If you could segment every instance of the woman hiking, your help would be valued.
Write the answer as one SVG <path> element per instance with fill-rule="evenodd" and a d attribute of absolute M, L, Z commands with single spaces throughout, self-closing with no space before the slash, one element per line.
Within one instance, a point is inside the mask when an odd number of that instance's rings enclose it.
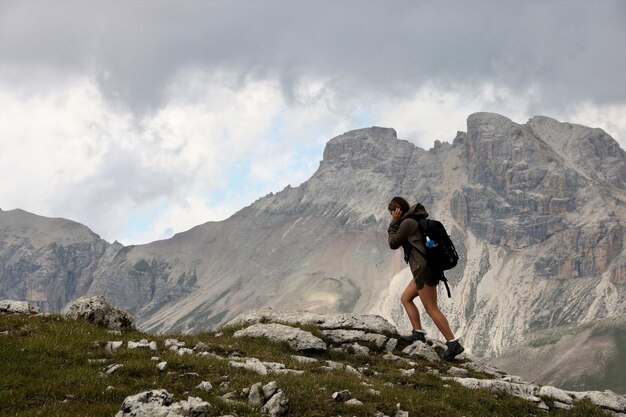
<path fill-rule="evenodd" d="M 417 221 L 412 217 L 427 218 L 429 214 L 422 204 L 410 205 L 403 197 L 393 197 L 388 206 L 391 217 L 391 222 L 388 229 L 388 239 L 390 248 L 394 250 L 403 247 L 405 254 L 408 254 L 408 261 L 413 277 L 401 295 L 401 302 L 406 311 L 413 328 L 411 335 L 403 338 L 410 342 L 419 341 L 426 342 L 425 335 L 422 326 L 419 312 L 413 301 L 418 295 L 426 312 L 446 339 L 447 350 L 443 353 L 443 360 L 452 361 L 456 356 L 464 351 L 463 347 L 453 334 L 446 318 L 437 305 L 437 288 L 442 272 L 430 268 L 425 257 L 421 254 L 426 252 L 425 241 Z"/>

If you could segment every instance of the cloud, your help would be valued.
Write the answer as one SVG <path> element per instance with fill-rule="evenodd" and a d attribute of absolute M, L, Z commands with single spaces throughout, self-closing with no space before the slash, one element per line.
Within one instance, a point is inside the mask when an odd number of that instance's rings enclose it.
<path fill-rule="evenodd" d="M 453 1 L 431 2 L 397 1 L 392 5 L 383 1 L 306 2 L 269 0 L 262 2 L 241 0 L 204 2 L 100 3 L 70 1 L 50 3 L 32 2 L 3 2 L 0 20 L 0 75 L 26 87 L 34 68 L 45 68 L 60 75 L 94 73 L 100 89 L 108 100 L 122 103 L 139 112 L 154 111 L 166 104 L 166 88 L 181 70 L 196 66 L 208 72 L 221 71 L 247 78 L 278 80 L 286 100 L 290 102 L 303 78 L 325 79 L 339 98 L 366 100 L 381 94 L 403 98 L 410 96 L 426 83 L 437 83 L 448 89 L 457 85 L 478 85 L 489 82 L 520 94 L 533 87 L 543 93 L 537 97 L 540 105 L 563 107 L 575 101 L 609 103 L 626 99 L 626 85 L 622 82 L 626 67 L 626 25 L 626 7 L 622 1 L 605 1 L 591 5 L 587 1 L 471 2 Z"/>
<path fill-rule="evenodd" d="M 108 240 L 119 240 L 125 243 L 139 243 L 167 237 L 209 220 L 221 220 L 261 196 L 290 184 L 298 185 L 313 173 L 331 132 L 340 133 L 350 115 L 329 114 L 317 84 L 303 85 L 297 99 L 305 105 L 286 106 L 280 87 L 277 82 L 253 80 L 233 80 L 230 75 L 190 70 L 179 75 L 166 90 L 168 104 L 151 116 L 138 118 L 109 105 L 92 79 L 79 79 L 68 89 L 52 94 L 25 97 L 7 89 L 0 89 L 0 106 L 8 111 L 0 112 L 0 176 L 15 180 L 1 182 L 0 193 L 3 209 L 19 207 L 44 215 L 71 218 L 88 225 Z"/>

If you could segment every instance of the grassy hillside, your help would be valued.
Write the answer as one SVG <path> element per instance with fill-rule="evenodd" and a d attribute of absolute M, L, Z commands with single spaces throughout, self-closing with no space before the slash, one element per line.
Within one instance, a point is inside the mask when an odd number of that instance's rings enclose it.
<path fill-rule="evenodd" d="M 223 357 L 236 355 L 285 364 L 289 369 L 305 370 L 303 375 L 259 375 L 251 371 L 230 366 L 228 362 L 215 356 L 178 355 L 164 348 L 165 336 L 154 336 L 135 331 L 115 335 L 100 327 L 81 321 L 73 321 L 54 315 L 46 317 L 0 316 L 0 416 L 114 416 L 125 397 L 149 389 L 166 388 L 178 402 L 190 395 L 200 397 L 210 403 L 213 415 L 262 416 L 260 409 L 248 405 L 244 397 L 236 397 L 234 402 L 220 398 L 226 393 L 237 393 L 257 382 L 276 381 L 289 399 L 289 416 L 373 416 L 377 411 L 393 416 L 397 403 L 412 416 L 517 416 L 548 415 L 529 402 L 513 397 L 481 390 L 470 390 L 426 372 L 426 366 L 445 372 L 451 365 L 446 363 L 435 364 L 415 359 L 417 372 L 412 376 L 403 375 L 398 364 L 385 360 L 372 344 L 372 356 L 365 357 L 334 351 L 310 355 L 321 360 L 329 359 L 359 368 L 366 367 L 365 377 L 342 370 L 329 372 L 321 369 L 319 364 L 301 364 L 293 358 L 294 352 L 285 344 L 272 344 L 265 340 L 231 337 L 236 328 L 223 329 L 221 336 L 207 333 L 190 336 L 172 336 L 192 347 L 201 341 L 207 345 L 209 351 Z M 587 401 L 580 401 L 572 410 L 550 412 L 551 416 L 606 416 L 601 410 Z M 331 393 L 348 388 L 364 405 L 354 406 L 333 402 Z M 131 350 L 126 347 L 128 341 L 138 341 L 144 338 L 158 343 L 158 353 L 145 348 Z M 123 340 L 125 346 L 111 353 L 104 348 L 106 341 Z M 164 371 L 159 371 L 151 356 L 158 356 L 169 364 Z M 109 364 L 123 364 L 121 368 L 111 374 L 103 374 L 102 369 Z M 214 388 L 209 393 L 195 388 L 202 381 L 210 381 Z M 311 326 L 303 326 L 308 330 L 323 338 L 318 329 Z M 379 391 L 379 395 L 369 390 Z"/>

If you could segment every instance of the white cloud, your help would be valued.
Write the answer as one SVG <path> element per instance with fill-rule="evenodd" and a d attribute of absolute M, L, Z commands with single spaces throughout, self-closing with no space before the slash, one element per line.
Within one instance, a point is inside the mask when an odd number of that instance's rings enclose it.
<path fill-rule="evenodd" d="M 122 109 L 111 108 L 90 79 L 81 79 L 64 90 L 41 96 L 25 96 L 4 87 L 0 90 L 0 106 L 8 110 L 0 115 L 0 176 L 13 179 L 0 184 L 2 209 L 21 208 L 43 215 L 70 218 L 85 224 L 109 241 L 119 240 L 125 243 L 139 243 L 164 238 L 210 220 L 221 220 L 268 192 L 281 189 L 288 184 L 298 185 L 312 174 L 316 167 L 325 141 L 345 124 L 345 116 L 328 113 L 320 88 L 314 83 L 304 87 L 298 102 L 286 105 L 279 83 L 271 80 L 236 79 L 220 73 L 209 74 L 198 71 L 188 71 L 180 74 L 167 90 L 168 104 L 152 115 L 137 120 Z"/>

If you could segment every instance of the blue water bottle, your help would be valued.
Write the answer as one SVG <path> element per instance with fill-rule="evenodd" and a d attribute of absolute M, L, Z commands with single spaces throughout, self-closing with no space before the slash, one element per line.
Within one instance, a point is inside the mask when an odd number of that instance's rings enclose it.
<path fill-rule="evenodd" d="M 429 248 L 433 248 L 437 247 L 437 243 L 434 241 L 427 238 L 426 243 L 426 247 Z"/>

